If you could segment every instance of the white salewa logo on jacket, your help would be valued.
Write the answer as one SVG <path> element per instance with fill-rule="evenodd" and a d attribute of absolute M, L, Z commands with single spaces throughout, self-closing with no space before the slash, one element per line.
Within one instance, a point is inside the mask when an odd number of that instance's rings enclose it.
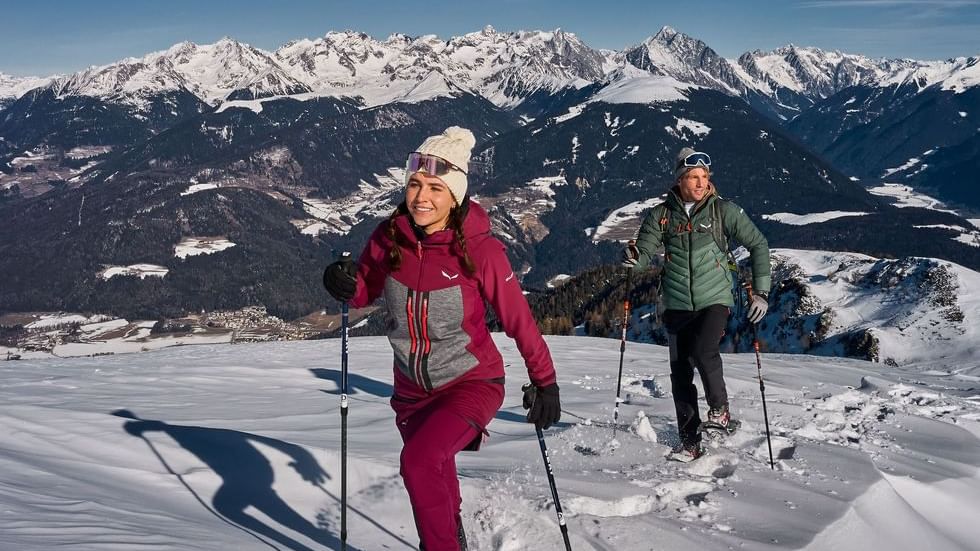
<path fill-rule="evenodd" d="M 441 274 L 445 277 L 451 281 L 452 280 L 456 279 L 459 275 L 458 273 L 456 274 L 451 275 L 445 272 L 446 271 L 441 271 Z"/>

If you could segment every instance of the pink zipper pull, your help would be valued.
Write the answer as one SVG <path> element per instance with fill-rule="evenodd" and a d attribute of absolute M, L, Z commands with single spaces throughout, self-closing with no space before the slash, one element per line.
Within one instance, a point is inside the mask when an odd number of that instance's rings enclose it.
<path fill-rule="evenodd" d="M 417 254 L 420 260 L 423 256 L 423 252 L 422 245 L 420 241 L 418 241 L 417 244 Z"/>

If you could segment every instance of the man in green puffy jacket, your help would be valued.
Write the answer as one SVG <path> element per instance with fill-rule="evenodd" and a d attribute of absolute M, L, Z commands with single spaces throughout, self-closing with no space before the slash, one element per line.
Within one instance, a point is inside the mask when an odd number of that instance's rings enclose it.
<path fill-rule="evenodd" d="M 752 269 L 752 290 L 748 314 L 750 323 L 758 323 L 767 311 L 770 286 L 770 260 L 767 240 L 740 207 L 718 196 L 710 179 L 710 156 L 685 146 L 677 156 L 675 167 L 675 184 L 669 192 L 666 202 L 653 208 L 642 223 L 637 239 L 623 251 L 623 264 L 630 269 L 646 267 L 660 248 L 664 247 L 664 265 L 661 277 L 664 310 L 662 318 L 669 340 L 671 379 L 681 445 L 675 452 L 675 458 L 692 461 L 703 453 L 697 389 L 694 383 L 694 368 L 698 369 L 709 407 L 707 424 L 727 430 L 731 421 L 719 346 L 734 302 L 732 272 L 728 267 L 728 238 L 733 239 L 749 250 Z"/>

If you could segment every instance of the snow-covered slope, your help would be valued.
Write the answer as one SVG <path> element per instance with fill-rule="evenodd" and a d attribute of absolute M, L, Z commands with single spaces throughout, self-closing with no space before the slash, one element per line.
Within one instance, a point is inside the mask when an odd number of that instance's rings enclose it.
<path fill-rule="evenodd" d="M 675 438 L 665 347 L 631 343 L 626 348 L 621 419 L 631 427 L 614 433 L 610 426 L 620 343 L 615 339 L 548 337 L 562 384 L 563 424 L 547 432 L 547 442 L 574 550 L 698 549 L 921 550 L 947 551 L 976 549 L 980 528 L 973 520 L 980 509 L 980 409 L 975 390 L 979 365 L 934 361 L 898 368 L 852 360 L 763 354 L 762 360 L 776 469 L 769 468 L 754 354 L 724 356 L 733 412 L 745 422 L 737 435 L 711 446 L 707 457 L 686 466 L 663 458 Z M 71 546 L 84 549 L 253 550 L 267 549 L 316 550 L 339 549 L 340 477 L 339 340 L 228 346 L 190 346 L 136 355 L 7 362 L 0 391 L 0 503 L 4 513 L 0 536 L 5 548 L 29 551 Z M 513 343 L 499 334 L 496 339 L 510 368 L 504 407 L 489 427 L 491 437 L 480 452 L 459 454 L 464 523 L 472 551 L 558 549 L 562 544 L 538 445 L 518 403 L 523 365 Z M 354 550 L 411 549 L 418 544 L 411 512 L 398 472 L 399 444 L 390 409 L 391 351 L 384 337 L 351 339 L 350 362 L 348 548 Z"/>
<path fill-rule="evenodd" d="M 877 85 L 885 87 L 895 84 L 915 84 L 921 90 L 937 84 L 942 90 L 948 90 L 959 93 L 976 86 L 980 85 L 980 57 L 973 57 L 960 57 L 943 61 L 922 61 L 910 62 L 905 66 L 899 68 L 881 79 Z"/>
<path fill-rule="evenodd" d="M 763 351 L 793 354 L 813 354 L 834 357 L 860 358 L 895 366 L 913 365 L 938 359 L 951 365 L 975 362 L 980 354 L 980 273 L 941 259 L 913 257 L 885 259 L 847 252 L 774 248 L 771 252 L 773 272 L 769 311 L 757 327 Z M 662 326 L 655 323 L 656 304 L 634 303 L 629 338 L 646 342 L 667 342 L 667 336 Z M 598 239 L 628 238 L 635 235 L 636 213 L 643 205 L 628 205 L 619 212 L 613 212 L 595 234 Z M 737 304 L 722 342 L 723 350 L 751 351 L 752 333 L 741 306 Z M 743 269 L 748 269 L 748 253 L 741 247 L 736 252 Z"/>
<path fill-rule="evenodd" d="M 16 77 L 0 72 L 0 108 L 6 103 L 20 97 L 29 90 L 46 85 L 55 77 Z"/>
<path fill-rule="evenodd" d="M 860 355 L 890 364 L 907 364 L 942 358 L 965 360 L 980 358 L 980 274 L 950 262 L 925 258 L 881 259 L 855 253 L 774 249 L 772 254 L 776 287 L 773 294 L 774 304 L 761 326 L 761 334 L 773 349 L 837 355 Z"/>

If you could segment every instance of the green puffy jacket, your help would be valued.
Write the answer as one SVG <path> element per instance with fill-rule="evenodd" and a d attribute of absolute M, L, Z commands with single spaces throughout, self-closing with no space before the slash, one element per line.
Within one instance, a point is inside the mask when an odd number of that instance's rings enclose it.
<path fill-rule="evenodd" d="M 647 266 L 661 247 L 665 247 L 664 267 L 661 284 L 665 309 L 696 311 L 715 304 L 733 306 L 732 271 L 728 269 L 727 252 L 718 244 L 727 242 L 724 236 L 737 242 L 749 250 L 752 268 L 752 283 L 754 291 L 768 294 L 771 285 L 769 249 L 766 239 L 740 207 L 718 196 L 712 186 L 708 194 L 692 207 L 690 217 L 686 212 L 676 187 L 670 191 L 666 202 L 653 208 L 642 223 L 636 242 L 639 253 L 637 268 Z M 714 224 L 721 224 L 724 233 L 717 233 L 719 227 Z"/>

